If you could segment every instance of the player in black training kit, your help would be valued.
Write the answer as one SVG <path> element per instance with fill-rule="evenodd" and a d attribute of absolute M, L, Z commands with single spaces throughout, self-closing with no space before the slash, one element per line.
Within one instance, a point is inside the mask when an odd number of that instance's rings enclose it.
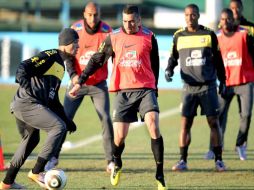
<path fill-rule="evenodd" d="M 187 162 L 188 150 L 191 140 L 191 129 L 194 118 L 197 114 L 197 109 L 200 105 L 202 115 L 206 115 L 211 131 L 211 136 L 213 148 L 215 155 L 215 166 L 217 171 L 225 171 L 225 166 L 222 160 L 221 134 L 218 117 L 219 113 L 219 105 L 217 93 L 217 86 L 216 81 L 218 76 L 220 83 L 220 89 L 225 89 L 225 71 L 220 53 L 218 50 L 218 43 L 217 38 L 214 32 L 207 28 L 198 24 L 199 14 L 199 10 L 198 6 L 194 4 L 190 4 L 185 9 L 185 18 L 187 27 L 179 30 L 174 34 L 173 41 L 173 46 L 171 55 L 168 61 L 168 65 L 165 72 L 166 80 L 170 82 L 174 73 L 173 71 L 178 62 L 178 58 L 180 61 L 181 73 L 181 77 L 184 83 L 182 102 L 182 116 L 180 137 L 179 141 L 180 145 L 180 155 L 181 153 L 180 161 L 172 167 L 172 170 L 176 170 L 180 171 L 187 170 Z"/>
<path fill-rule="evenodd" d="M 59 35 L 59 48 L 42 51 L 37 55 L 20 63 L 16 73 L 16 82 L 20 85 L 14 98 L 11 104 L 11 111 L 15 117 L 18 129 L 23 132 L 22 135 L 22 140 L 10 163 L 10 166 L 3 181 L 0 184 L 0 189 L 23 189 L 26 188 L 14 182 L 17 174 L 27 158 L 38 144 L 40 140 L 40 130 L 46 131 L 47 135 L 46 141 L 39 154 L 34 167 L 28 174 L 28 178 L 39 184 L 42 188 L 46 189 L 44 182 L 44 168 L 48 160 L 52 157 L 54 152 L 58 147 L 66 130 L 73 132 L 76 130 L 76 126 L 72 121 L 68 119 L 61 104 L 58 96 L 58 92 L 65 70 L 64 62 L 67 60 L 72 59 L 77 52 L 78 47 L 78 34 L 73 29 L 65 28 Z"/>

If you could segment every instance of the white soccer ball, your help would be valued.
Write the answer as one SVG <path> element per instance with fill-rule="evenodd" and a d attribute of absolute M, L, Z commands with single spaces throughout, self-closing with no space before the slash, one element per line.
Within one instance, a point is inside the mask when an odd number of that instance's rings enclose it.
<path fill-rule="evenodd" d="M 60 169 L 52 169 L 46 172 L 44 180 L 45 180 L 45 184 L 48 190 L 62 190 L 65 186 L 67 182 L 67 176 L 66 176 L 64 171 Z"/>
<path fill-rule="evenodd" d="M 69 149 L 73 147 L 73 143 L 69 141 L 65 141 L 62 146 L 63 149 Z"/>

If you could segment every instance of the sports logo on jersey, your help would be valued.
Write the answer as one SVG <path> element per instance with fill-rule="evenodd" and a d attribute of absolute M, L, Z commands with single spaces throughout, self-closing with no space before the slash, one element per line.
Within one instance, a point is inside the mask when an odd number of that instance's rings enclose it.
<path fill-rule="evenodd" d="M 124 47 L 127 48 L 137 45 L 135 44 L 125 44 Z"/>
<path fill-rule="evenodd" d="M 200 50 L 195 50 L 191 51 L 191 57 L 194 58 L 201 58 L 202 56 L 202 54 Z"/>
<path fill-rule="evenodd" d="M 109 32 L 110 28 L 108 25 L 107 25 L 103 24 L 101 29 L 103 33 L 104 32 L 106 33 Z"/>
<path fill-rule="evenodd" d="M 134 50 L 129 50 L 131 51 L 127 51 L 124 56 L 120 59 L 119 65 L 123 67 L 139 67 L 141 64 L 141 60 L 138 60 L 137 56 L 137 52 Z"/>
<path fill-rule="evenodd" d="M 198 66 L 205 65 L 206 61 L 206 58 L 202 58 L 202 54 L 201 50 L 195 50 L 191 51 L 191 56 L 186 58 L 186 66 Z"/>
<path fill-rule="evenodd" d="M 236 51 L 232 51 L 228 52 L 223 58 L 224 64 L 224 66 L 237 66 L 242 65 L 242 59 L 238 56 Z"/>
<path fill-rule="evenodd" d="M 200 38 L 200 42 L 203 43 L 207 42 L 206 41 L 206 38 Z"/>
<path fill-rule="evenodd" d="M 237 57 L 237 53 L 234 51 L 232 52 L 228 52 L 227 57 L 229 59 L 233 59 Z"/>
<path fill-rule="evenodd" d="M 73 28 L 74 30 L 79 31 L 83 29 L 83 27 L 81 23 L 78 23 L 74 25 Z"/>
<path fill-rule="evenodd" d="M 49 97 L 50 99 L 54 99 L 56 93 L 54 88 L 50 88 Z"/>
<path fill-rule="evenodd" d="M 32 57 L 31 60 L 33 62 L 37 62 L 39 59 L 39 57 Z"/>
<path fill-rule="evenodd" d="M 39 67 L 40 66 L 46 62 L 44 59 L 40 59 L 39 57 L 33 57 L 32 56 L 31 61 L 36 63 L 35 66 L 35 67 Z"/>
<path fill-rule="evenodd" d="M 79 62 L 80 65 L 87 65 L 90 59 L 95 52 L 96 51 L 87 51 L 85 54 L 80 57 Z"/>

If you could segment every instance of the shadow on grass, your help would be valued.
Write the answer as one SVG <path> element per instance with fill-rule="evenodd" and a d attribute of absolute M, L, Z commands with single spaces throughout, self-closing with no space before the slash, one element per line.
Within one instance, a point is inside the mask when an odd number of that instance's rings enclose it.
<path fill-rule="evenodd" d="M 220 174 L 220 172 L 216 172 L 215 169 L 207 168 L 190 168 L 189 170 L 180 172 L 181 171 L 172 171 L 171 168 L 167 167 L 164 168 L 164 173 L 178 174 L 185 173 L 209 173 Z M 91 172 L 104 172 L 105 170 L 105 168 L 99 167 L 90 167 L 86 165 L 84 165 L 84 167 L 75 168 L 65 167 L 61 167 L 64 171 L 75 172 L 84 172 L 89 174 Z M 134 168 L 136 169 L 129 168 L 125 168 L 123 165 L 123 170 L 122 168 L 123 173 L 134 174 L 149 173 L 154 174 L 155 170 L 155 168 L 154 167 L 150 168 L 145 167 L 143 168 Z M 236 169 L 228 168 L 227 171 L 221 173 L 225 173 L 240 172 L 254 172 L 254 169 L 248 168 L 242 168 Z M 20 170 L 20 172 L 26 172 L 28 173 L 31 169 L 32 168 L 22 167 Z"/>
<path fill-rule="evenodd" d="M 85 160 L 83 159 L 90 160 L 104 160 L 104 156 L 105 157 L 103 153 L 61 153 L 60 155 L 60 159 L 67 160 L 73 160 L 71 159 L 80 160 Z M 126 160 L 135 160 L 139 159 L 146 160 L 153 160 L 153 156 L 152 152 L 150 153 L 123 153 L 123 158 Z M 237 153 L 233 151 L 225 151 L 223 155 L 223 157 L 227 160 L 239 160 Z M 205 153 L 194 153 L 190 152 L 188 158 L 188 160 L 204 160 L 204 157 Z M 178 160 L 180 156 L 178 153 L 166 153 L 164 156 L 166 161 L 167 160 Z M 253 152 L 247 151 L 247 160 L 254 160 L 254 150 Z M 12 158 L 13 154 L 14 153 L 4 153 L 4 157 L 6 160 L 10 160 Z M 30 157 L 35 157 L 38 155 L 33 153 Z"/>

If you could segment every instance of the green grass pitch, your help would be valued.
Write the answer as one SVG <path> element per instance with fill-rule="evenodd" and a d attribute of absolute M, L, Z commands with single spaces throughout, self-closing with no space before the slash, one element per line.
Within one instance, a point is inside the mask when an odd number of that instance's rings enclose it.
<path fill-rule="evenodd" d="M 181 92 L 177 90 L 160 90 L 158 99 L 161 111 L 160 128 L 164 139 L 165 155 L 165 162 L 164 167 L 165 173 L 165 177 L 168 189 L 236 189 L 254 189 L 254 122 L 252 122 L 249 133 L 248 148 L 247 153 L 248 159 L 245 161 L 240 161 L 234 149 L 237 134 L 239 126 L 239 120 L 238 109 L 236 103 L 236 99 L 234 99 L 229 112 L 227 129 L 225 139 L 225 149 L 223 153 L 223 157 L 227 167 L 227 171 L 221 173 L 215 172 L 214 165 L 214 161 L 202 159 L 207 151 L 210 133 L 205 117 L 196 116 L 192 130 L 192 142 L 189 150 L 188 163 L 189 171 L 185 172 L 172 172 L 171 168 L 174 163 L 178 161 L 179 157 L 178 139 L 180 128 L 180 113 L 176 111 L 181 100 Z M 155 165 L 150 146 L 150 138 L 145 126 L 142 126 L 129 131 L 126 141 L 126 147 L 123 154 L 123 169 L 120 183 L 116 188 L 110 185 L 109 175 L 105 171 L 106 164 L 103 153 L 102 142 L 99 138 L 90 143 L 83 143 L 94 137 L 100 137 L 101 131 L 101 125 L 90 99 L 87 96 L 78 111 L 74 119 L 78 127 L 76 133 L 67 136 L 67 140 L 75 144 L 80 143 L 85 145 L 72 149 L 64 150 L 60 157 L 60 163 L 58 167 L 65 171 L 68 178 L 66 189 L 74 190 L 77 189 L 119 189 L 126 190 L 130 189 L 145 190 L 156 189 L 156 185 L 154 177 L 155 173 Z M 16 90 L 17 86 L 0 85 L 1 89 L 0 108 L 0 130 L 2 146 L 6 164 L 10 160 L 20 141 L 20 137 L 16 128 L 14 117 L 9 112 L 9 104 Z M 16 181 L 24 185 L 29 189 L 41 189 L 36 185 L 27 178 L 28 171 L 33 167 L 36 156 L 45 138 L 45 133 L 42 131 L 40 144 L 34 151 L 29 159 L 22 167 L 17 177 Z M 63 87 L 60 93 L 62 101 L 65 90 Z M 5 172 L 0 172 L 0 179 L 3 179 Z M 111 99 L 114 98 L 112 93 Z"/>

